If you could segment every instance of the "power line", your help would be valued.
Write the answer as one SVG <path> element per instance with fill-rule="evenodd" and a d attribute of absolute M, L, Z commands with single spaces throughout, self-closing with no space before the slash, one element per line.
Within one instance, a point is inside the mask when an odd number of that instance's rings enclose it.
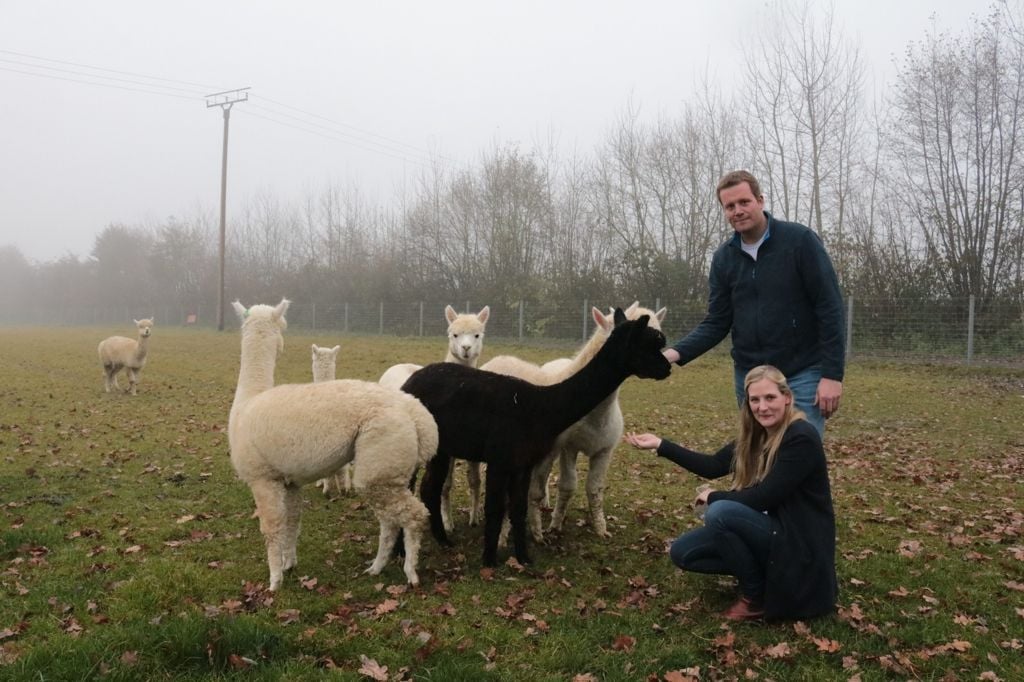
<path fill-rule="evenodd" d="M 276 115 L 294 119 L 307 126 L 318 128 L 332 134 L 326 134 L 320 131 L 284 122 L 277 119 L 248 112 L 247 115 L 272 122 L 277 124 L 324 138 L 345 143 L 370 152 L 379 153 L 400 160 L 413 161 L 423 164 L 431 162 L 429 155 L 413 147 L 409 147 L 411 151 L 395 148 L 373 140 L 362 139 L 349 133 L 318 124 L 306 121 L 300 118 L 274 111 L 258 105 L 252 105 L 256 108 Z"/>
<path fill-rule="evenodd" d="M 296 126 L 277 119 L 248 112 L 250 116 L 355 147 L 371 153 L 379 154 L 403 161 L 409 161 L 422 165 L 427 165 L 436 159 L 450 164 L 452 160 L 441 155 L 432 156 L 430 152 L 416 146 L 277 101 L 268 97 L 253 94 L 264 101 L 285 109 L 297 112 L 307 117 L 318 119 L 354 132 L 334 128 L 266 107 L 254 106 L 277 116 L 282 116 L 311 127 L 329 131 L 330 135 L 303 127 Z M 34 69 L 40 69 L 92 79 L 100 79 L 144 87 L 130 87 L 113 83 L 23 70 L 0 66 L 0 70 L 30 76 L 81 84 L 192 100 L 206 96 L 202 92 L 153 82 L 145 82 L 97 73 L 90 73 L 9 59 L 0 58 L 0 62 L 4 62 Z M 8 50 L 0 49 L 0 53 L 40 61 L 136 78 L 205 88 L 207 92 L 215 87 L 189 81 L 152 76 L 140 73 L 99 67 L 72 61 L 54 59 Z M 177 92 L 166 92 L 149 88 L 159 88 Z"/>
<path fill-rule="evenodd" d="M 104 68 L 75 62 L 53 59 L 7 50 L 0 49 L 0 53 L 13 55 L 26 58 L 55 63 L 86 68 L 92 70 L 103 71 L 125 75 L 144 78 L 148 80 L 159 80 L 187 85 L 195 86 L 201 88 L 205 91 L 215 90 L 219 87 L 200 83 L 157 77 L 138 73 Z"/>
<path fill-rule="evenodd" d="M 122 86 L 109 83 L 95 82 L 42 73 L 36 73 L 0 66 L 0 71 L 3 71 L 50 79 L 108 88 L 170 97 L 192 100 L 201 99 L 200 95 L 189 96 L 168 92 L 163 92 L 138 88 Z"/>

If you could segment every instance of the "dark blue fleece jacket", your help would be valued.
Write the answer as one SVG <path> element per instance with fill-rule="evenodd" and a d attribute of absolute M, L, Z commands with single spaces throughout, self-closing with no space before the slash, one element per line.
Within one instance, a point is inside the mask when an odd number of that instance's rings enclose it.
<path fill-rule="evenodd" d="M 709 275 L 710 289 L 706 316 L 700 324 L 672 347 L 680 354 L 679 365 L 690 362 L 715 346 L 732 330 L 733 362 L 744 372 L 763 363 L 773 365 L 788 376 L 818 364 L 824 377 L 842 382 L 844 376 L 845 340 L 843 305 L 836 275 L 830 259 L 818 235 L 804 225 L 778 220 L 765 211 L 768 227 L 756 261 L 742 250 L 738 233 L 719 247 L 714 254 Z"/>

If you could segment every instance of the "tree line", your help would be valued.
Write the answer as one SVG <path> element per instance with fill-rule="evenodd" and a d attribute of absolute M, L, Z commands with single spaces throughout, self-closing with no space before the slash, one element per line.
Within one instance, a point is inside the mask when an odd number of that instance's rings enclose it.
<path fill-rule="evenodd" d="M 889 301 L 974 300 L 978 312 L 1013 301 L 1024 312 L 1024 111 L 1024 31 L 1020 7 L 1001 4 L 956 31 L 928 30 L 896 60 L 896 78 L 878 94 L 868 93 L 865 60 L 858 46 L 845 37 L 829 12 L 820 13 L 809 4 L 783 3 L 773 7 L 762 29 L 743 49 L 744 74 L 730 93 L 705 76 L 696 96 L 675 112 L 644 122 L 632 102 L 623 108 L 595 149 L 565 153 L 555 140 L 526 149 L 518 143 L 495 143 L 472 164 L 457 168 L 437 160 L 385 206 L 369 200 L 358 187 L 326 185 L 292 201 L 264 192 L 251 196 L 228 219 L 226 258 L 226 296 L 251 301 L 288 297 L 304 302 L 441 300 L 578 306 L 578 300 L 699 300 L 705 296 L 711 253 L 730 234 L 713 190 L 720 175 L 744 167 L 761 178 L 768 208 L 778 216 L 809 225 L 825 240 L 846 295 Z M 218 225 L 213 212 L 199 211 L 155 226 L 110 224 L 97 235 L 89 257 L 66 256 L 49 262 L 31 263 L 13 246 L 0 247 L 0 319 L 16 320 L 29 307 L 116 305 L 144 313 L 147 306 L 216 307 L 218 280 Z"/>

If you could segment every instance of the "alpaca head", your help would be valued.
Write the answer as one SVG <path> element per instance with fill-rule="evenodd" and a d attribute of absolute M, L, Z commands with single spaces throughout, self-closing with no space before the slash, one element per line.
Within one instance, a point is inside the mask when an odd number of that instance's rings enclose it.
<path fill-rule="evenodd" d="M 630 320 L 635 320 L 644 315 L 649 315 L 648 326 L 661 330 L 661 325 L 667 313 L 667 308 L 663 307 L 656 311 L 640 306 L 639 301 L 635 301 L 623 311 L 626 318 Z M 613 308 L 605 315 L 598 307 L 592 307 L 592 316 L 596 326 L 595 332 L 602 333 L 606 336 L 610 334 L 615 325 L 614 317 L 615 313 Z"/>
<path fill-rule="evenodd" d="M 139 320 L 133 320 L 133 323 L 136 324 L 138 331 L 139 338 L 148 338 L 151 334 L 154 323 L 152 317 Z"/>
<path fill-rule="evenodd" d="M 634 320 L 628 320 L 622 308 L 618 308 L 613 312 L 614 327 L 605 348 L 611 348 L 625 365 L 630 374 L 642 378 L 650 378 L 659 380 L 667 378 L 671 372 L 671 365 L 661 352 L 666 344 L 666 338 L 661 330 L 650 324 L 651 316 L 645 314 Z"/>
<path fill-rule="evenodd" d="M 287 322 L 284 316 L 290 304 L 289 300 L 284 299 L 276 306 L 260 304 L 254 305 L 247 309 L 237 300 L 232 303 L 233 308 L 240 319 L 243 337 L 255 334 L 262 336 L 276 335 L 278 353 L 283 349 L 283 333 L 287 326 Z"/>
<path fill-rule="evenodd" d="M 445 309 L 445 316 L 449 324 L 447 332 L 449 345 L 449 354 L 464 364 L 474 364 L 482 351 L 486 323 L 489 317 L 489 306 L 485 306 L 478 314 L 458 314 L 449 304 Z"/>
<path fill-rule="evenodd" d="M 312 371 L 314 381 L 324 381 L 336 379 L 336 357 L 341 346 L 337 345 L 332 348 L 320 347 L 316 344 L 312 344 Z"/>

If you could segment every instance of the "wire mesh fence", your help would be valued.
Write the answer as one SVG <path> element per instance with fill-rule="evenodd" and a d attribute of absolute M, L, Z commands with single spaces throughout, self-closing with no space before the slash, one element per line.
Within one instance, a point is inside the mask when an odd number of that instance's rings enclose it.
<path fill-rule="evenodd" d="M 1024 367 L 1024 310 L 1018 302 L 993 303 L 981 309 L 973 299 L 901 300 L 850 297 L 846 299 L 847 354 L 850 360 L 876 358 L 904 361 L 949 361 L 966 364 L 997 363 Z M 330 304 L 292 301 L 287 318 L 292 329 L 357 335 L 422 336 L 444 336 L 447 326 L 444 310 L 448 304 L 460 312 L 477 312 L 485 305 L 490 305 L 487 338 L 522 344 L 577 341 L 587 338 L 594 329 L 591 306 L 605 311 L 630 302 L 582 300 L 570 307 L 535 305 L 520 301 L 507 305 L 478 301 L 355 301 Z M 209 306 L 160 306 L 130 310 L 109 306 L 71 306 L 58 310 L 35 310 L 3 321 L 6 325 L 123 326 L 140 317 L 153 317 L 162 325 L 217 327 L 217 310 Z M 663 327 L 671 342 L 699 324 L 705 313 L 705 301 L 657 300 L 643 303 L 655 309 L 665 306 L 669 310 Z M 227 328 L 238 328 L 234 313 L 229 308 L 223 317 Z M 729 348 L 728 338 L 718 348 L 723 351 Z"/>

